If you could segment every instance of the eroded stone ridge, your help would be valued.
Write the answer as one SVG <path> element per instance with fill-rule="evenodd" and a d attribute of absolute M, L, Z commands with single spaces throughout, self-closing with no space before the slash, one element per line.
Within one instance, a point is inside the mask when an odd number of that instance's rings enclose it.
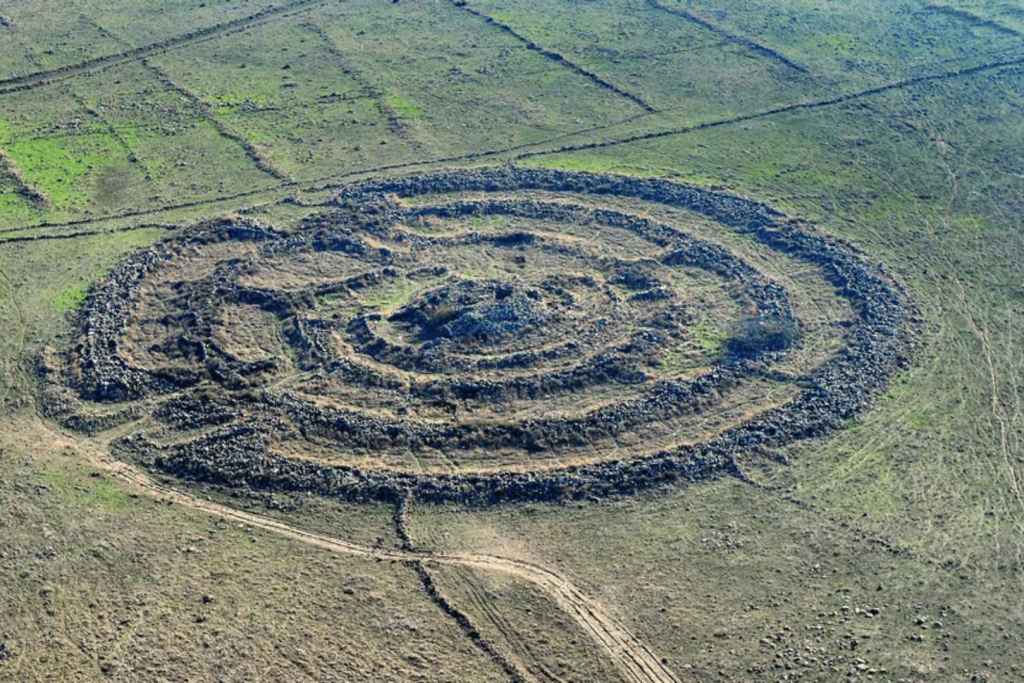
<path fill-rule="evenodd" d="M 212 222 L 132 255 L 93 290 L 79 318 L 79 340 L 49 372 L 51 405 L 70 427 L 87 431 L 125 428 L 114 449 L 122 456 L 186 479 L 257 489 L 310 491 L 357 500 L 401 498 L 476 503 L 621 494 L 677 480 L 697 480 L 736 470 L 736 457 L 827 434 L 861 411 L 907 361 L 916 319 L 903 291 L 883 272 L 844 244 L 803 229 L 761 203 L 664 181 L 568 172 L 504 168 L 479 171 L 453 171 L 356 183 L 337 194 L 335 206 L 291 233 L 240 220 Z M 780 331 L 770 341 L 730 343 L 730 335 L 769 328 Z"/>

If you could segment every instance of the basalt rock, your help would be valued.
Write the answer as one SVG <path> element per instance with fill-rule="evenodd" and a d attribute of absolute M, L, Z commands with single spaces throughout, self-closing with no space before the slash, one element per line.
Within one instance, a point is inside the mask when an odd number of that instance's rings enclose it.
<path fill-rule="evenodd" d="M 144 416 L 144 427 L 115 442 L 116 453 L 187 480 L 273 491 L 308 491 L 355 500 L 398 500 L 410 494 L 422 500 L 480 504 L 629 494 L 654 486 L 736 473 L 736 457 L 830 434 L 865 408 L 909 360 L 917 322 L 915 310 L 902 288 L 848 244 L 808 231 L 762 203 L 661 180 L 556 171 L 504 168 L 443 172 L 354 183 L 338 193 L 334 207 L 290 234 L 247 221 L 217 221 L 129 256 L 92 291 L 78 319 L 79 342 L 64 354 L 63 370 L 45 376 L 74 390 L 81 406 L 58 410 L 69 427 L 89 432 Z M 789 374 L 775 370 L 802 342 L 799 309 L 785 287 L 721 243 L 697 237 L 659 212 L 619 209 L 624 200 L 697 214 L 766 252 L 812 269 L 852 316 L 829 328 L 842 343 L 801 374 L 786 401 L 753 408 L 731 398 L 756 382 L 787 383 Z M 675 368 L 681 353 L 693 353 L 701 309 L 682 284 L 691 270 L 717 285 L 727 310 L 783 324 L 794 333 L 736 355 L 718 351 L 691 373 Z M 675 434 L 697 418 L 709 420 L 696 439 Z M 490 266 L 486 274 L 472 274 L 475 255 Z M 617 199 L 616 208 L 594 208 L 605 197 Z M 465 227 L 454 232 L 434 228 L 451 223 Z M 432 204 L 405 201 L 430 194 Z"/>

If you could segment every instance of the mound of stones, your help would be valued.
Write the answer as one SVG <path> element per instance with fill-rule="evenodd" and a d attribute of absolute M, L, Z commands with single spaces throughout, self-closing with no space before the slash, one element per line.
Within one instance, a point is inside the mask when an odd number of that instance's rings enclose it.
<path fill-rule="evenodd" d="M 666 181 L 548 170 L 500 169 L 444 172 L 355 183 L 336 194 L 335 207 L 291 233 L 240 220 L 213 222 L 136 253 L 118 265 L 89 296 L 78 321 L 80 340 L 50 377 L 73 397 L 57 409 L 69 426 L 85 430 L 143 416 L 145 426 L 114 443 L 119 455 L 188 480 L 271 491 L 305 491 L 355 500 L 417 499 L 482 504 L 623 495 L 679 480 L 695 481 L 735 471 L 737 456 L 827 435 L 861 412 L 909 360 L 917 318 L 902 288 L 848 245 L 806 230 L 761 203 Z M 715 277 L 753 318 L 799 327 L 788 290 L 721 245 L 697 238 L 671 224 L 619 208 L 611 199 L 645 202 L 694 213 L 771 251 L 814 266 L 852 309 L 840 349 L 809 371 L 792 399 L 717 430 L 701 442 L 607 449 L 599 459 L 586 457 L 598 444 L 617 444 L 714 407 L 734 388 L 769 371 L 801 342 L 787 339 L 740 354 L 722 353 L 697 375 L 662 377 L 654 371 L 675 341 L 691 333 L 697 311 L 672 285 L 677 272 L 698 270 Z M 445 222 L 494 220 L 548 225 L 593 225 L 595 235 L 620 234 L 649 250 L 641 257 L 542 230 L 519 228 L 444 231 Z M 455 267 L 478 252 L 501 267 L 480 275 Z M 466 454 L 511 454 L 487 467 L 459 466 Z M 441 454 L 448 468 L 413 466 L 428 453 Z M 602 398 L 574 412 L 577 402 L 592 394 Z M 321 450 L 360 457 L 306 457 Z M 501 417 L 506 406 L 520 406 L 511 418 Z M 277 352 L 254 352 L 281 343 Z"/>

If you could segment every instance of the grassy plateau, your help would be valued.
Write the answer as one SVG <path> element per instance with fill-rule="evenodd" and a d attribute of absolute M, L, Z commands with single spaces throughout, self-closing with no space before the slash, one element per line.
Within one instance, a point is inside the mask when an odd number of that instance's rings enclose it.
<path fill-rule="evenodd" d="M 1024 666 L 1024 3 L 1007 0 L 114 0 L 25 0 L 0 7 L 0 681 L 903 681 L 1022 681 Z M 360 502 L 305 491 L 173 478 L 155 468 L 131 481 L 112 448 L 132 424 L 84 434 L 47 410 L 46 361 L 85 342 L 80 321 L 96 286 L 138 250 L 195 234 L 206 221 L 223 218 L 301 235 L 350 183 L 450 169 L 575 170 L 668 180 L 765 203 L 813 235 L 840 241 L 904 290 L 918 317 L 912 358 L 868 407 L 828 436 L 734 454 L 733 469 L 705 481 L 669 484 L 627 494 L 480 505 L 412 499 Z M 402 225 L 403 240 L 366 231 L 363 243 L 445 273 L 409 272 L 358 292 L 324 295 L 316 305 L 337 321 L 377 310 L 388 340 L 423 341 L 393 319 L 445 282 L 530 281 L 536 273 L 657 260 L 649 244 L 590 225 L 509 216 L 427 217 Z M 781 401 L 802 386 L 801 368 L 846 342 L 849 306 L 817 270 L 695 214 L 616 197 L 508 190 L 497 198 L 621 209 L 671 223 L 728 251 L 787 289 L 806 338 L 770 377 L 725 401 L 699 429 L 749 417 L 753 401 Z M 655 376 L 687 377 L 727 354 L 729 319 L 746 310 L 732 283 L 681 268 L 669 284 L 689 317 L 684 342 L 643 367 Z M 349 385 L 313 384 L 299 356 L 286 356 L 293 374 L 251 391 L 301 385 L 306 400 L 434 425 L 464 414 L 454 398 L 413 406 L 411 372 L 380 371 L 404 385 L 394 394 L 354 395 Z M 337 461 L 426 471 L 526 470 L 543 458 L 517 460 L 516 449 L 402 448 L 330 451 Z M 308 253 L 298 260 L 261 262 L 246 276 L 265 290 L 354 275 L 352 262 Z M 607 382 L 582 405 L 548 396 L 535 405 L 520 396 L 472 415 L 491 422 L 540 419 L 614 402 L 635 388 Z M 129 322 L 141 331 L 122 345 L 141 357 L 154 351 L 172 316 L 173 288 L 152 286 Z M 692 423 L 672 416 L 647 433 L 614 434 L 593 448 L 603 460 L 652 449 Z M 288 345 L 240 304 L 229 319 L 251 354 Z M 504 252 L 500 235 L 535 229 L 556 245 L 525 267 Z M 623 338 L 646 324 L 630 287 L 599 291 L 622 310 Z M 599 287 L 555 283 L 589 305 Z M 293 457 L 320 434 L 271 445 Z M 436 253 L 410 245 L 477 238 Z M 396 198 L 406 210 L 434 199 Z M 191 433 L 166 431 L 164 446 Z M 202 265 L 200 246 L 181 251 Z M 452 192 L 443 201 L 479 198 Z"/>

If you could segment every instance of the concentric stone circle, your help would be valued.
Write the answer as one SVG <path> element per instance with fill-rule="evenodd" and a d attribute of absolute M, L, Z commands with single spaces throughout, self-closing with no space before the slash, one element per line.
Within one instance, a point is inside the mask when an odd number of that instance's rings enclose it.
<path fill-rule="evenodd" d="M 425 500 L 481 503 L 621 494 L 676 480 L 695 480 L 736 471 L 736 458 L 828 433 L 862 410 L 908 360 L 916 316 L 902 289 L 852 248 L 808 230 L 758 202 L 666 181 L 561 171 L 499 168 L 435 173 L 357 183 L 340 190 L 330 208 L 290 233 L 248 220 L 220 220 L 181 233 L 127 258 L 93 290 L 79 318 L 78 341 L 50 371 L 52 406 L 68 426 L 85 431 L 122 430 L 113 447 L 120 456 L 185 479 L 256 489 L 315 492 L 355 500 L 392 500 L 409 495 Z M 739 345 L 736 336 L 770 325 L 793 333 Z"/>

